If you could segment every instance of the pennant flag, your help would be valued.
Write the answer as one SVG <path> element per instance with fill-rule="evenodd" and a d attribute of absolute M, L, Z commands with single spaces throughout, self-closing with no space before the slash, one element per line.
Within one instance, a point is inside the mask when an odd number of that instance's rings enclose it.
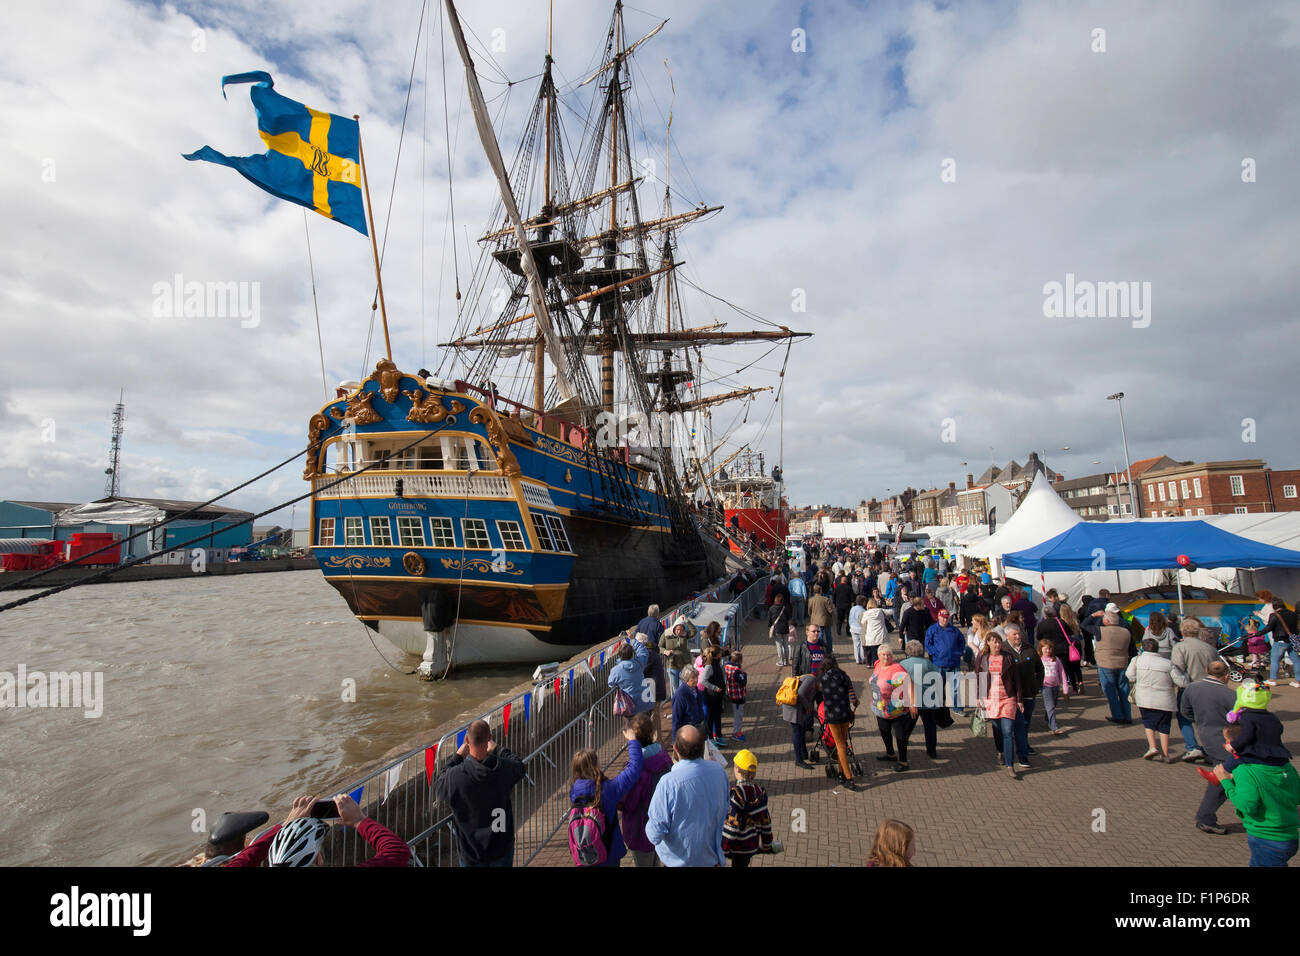
<path fill-rule="evenodd" d="M 457 746 L 457 751 L 464 743 L 466 735 L 466 729 L 462 729 L 458 734 L 456 742 Z"/>
<path fill-rule="evenodd" d="M 383 776 L 381 790 L 381 803 L 383 803 L 397 786 L 400 782 L 402 770 L 402 765 L 398 764 L 387 771 Z"/>
<path fill-rule="evenodd" d="M 363 796 L 364 788 L 364 783 L 349 794 L 349 795 L 352 800 L 360 805 Z"/>
<path fill-rule="evenodd" d="M 593 654 L 588 661 L 589 668 L 594 670 L 596 666 L 596 658 Z"/>
<path fill-rule="evenodd" d="M 503 713 L 503 729 L 502 733 L 503 737 L 508 734 L 511 710 L 513 702 L 509 702 L 504 706 Z"/>
<path fill-rule="evenodd" d="M 432 747 L 426 748 L 425 757 L 426 781 L 428 785 L 432 785 L 432 778 L 435 770 L 438 745 L 436 744 Z"/>
<path fill-rule="evenodd" d="M 600 653 L 600 663 L 602 667 L 604 665 L 606 653 L 603 649 Z"/>
<path fill-rule="evenodd" d="M 362 198 L 358 123 L 352 119 L 314 110 L 274 92 L 272 76 L 260 70 L 222 77 L 222 97 L 228 84 L 254 83 L 250 95 L 257 115 L 259 134 L 270 150 L 265 154 L 233 158 L 206 146 L 182 157 L 191 161 L 205 161 L 233 168 L 254 184 L 277 197 L 306 207 L 368 235 Z"/>
<path fill-rule="evenodd" d="M 574 669 L 571 668 L 569 672 L 569 687 L 572 688 L 574 681 Z"/>
<path fill-rule="evenodd" d="M 554 681 L 554 694 L 558 697 L 560 693 L 562 682 L 562 678 L 557 677 Z"/>
<path fill-rule="evenodd" d="M 530 721 L 530 716 L 532 697 L 532 693 L 525 693 L 524 698 L 524 706 L 526 723 Z"/>

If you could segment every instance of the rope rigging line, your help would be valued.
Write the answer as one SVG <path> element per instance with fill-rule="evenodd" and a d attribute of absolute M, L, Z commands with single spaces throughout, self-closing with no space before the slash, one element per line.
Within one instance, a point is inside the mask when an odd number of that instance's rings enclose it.
<path fill-rule="evenodd" d="M 196 543 L 213 538 L 219 531 L 210 531 L 189 540 L 104 570 L 80 580 L 55 587 L 0 606 L 0 613 L 76 587 L 98 582 L 130 567 L 144 563 L 170 551 L 183 550 Z M 377 461 L 347 475 L 232 524 L 222 527 L 222 532 L 237 528 L 311 497 L 315 494 L 338 485 L 378 466 L 382 461 Z M 206 503 L 214 502 L 281 467 L 305 453 L 310 448 L 296 454 L 273 468 Z M 430 432 L 424 432 L 407 445 L 395 450 L 394 456 L 419 444 L 444 426 L 440 425 Z M 163 522 L 133 536 L 151 532 L 167 522 Z M 185 514 L 201 509 L 205 505 L 200 505 Z M 184 515 L 179 515 L 169 521 L 179 520 Z"/>
<path fill-rule="evenodd" d="M 309 446 L 263 472 L 224 492 L 187 510 L 148 527 L 119 541 L 82 556 L 78 560 L 94 556 L 121 546 L 174 522 L 185 518 L 269 475 L 310 451 L 313 446 Z M 40 571 L 11 584 L 4 584 L 0 590 L 11 590 L 20 589 L 30 582 L 60 569 L 60 566 Z M 216 532 L 212 532 L 205 537 L 212 537 Z M 163 554 L 167 551 L 161 551 L 156 554 Z"/>
<path fill-rule="evenodd" d="M 326 378 L 325 364 L 323 354 L 323 344 L 319 314 L 316 285 L 314 275 L 314 264 L 312 256 L 306 211 L 304 207 L 303 214 L 312 290 L 314 311 L 320 358 L 323 391 L 327 402 L 329 398 L 329 390 Z"/>

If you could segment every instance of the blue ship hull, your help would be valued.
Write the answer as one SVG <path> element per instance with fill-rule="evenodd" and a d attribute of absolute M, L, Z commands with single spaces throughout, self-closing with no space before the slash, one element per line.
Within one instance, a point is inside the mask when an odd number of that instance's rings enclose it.
<path fill-rule="evenodd" d="M 358 389 L 321 409 L 308 426 L 312 448 L 304 477 L 313 482 L 312 549 L 324 574 L 358 618 L 416 654 L 424 634 L 464 630 L 466 634 L 493 635 L 494 650 L 487 654 L 465 646 L 458 655 L 468 660 L 553 659 L 555 647 L 589 646 L 640 620 L 649 604 L 669 605 L 703 588 L 723 572 L 723 551 L 700 534 L 693 520 L 663 497 L 652 472 L 599 449 L 581 429 L 559 419 L 527 424 L 495 409 L 489 397 L 476 398 L 466 385 L 428 382 L 399 372 L 384 359 Z"/>

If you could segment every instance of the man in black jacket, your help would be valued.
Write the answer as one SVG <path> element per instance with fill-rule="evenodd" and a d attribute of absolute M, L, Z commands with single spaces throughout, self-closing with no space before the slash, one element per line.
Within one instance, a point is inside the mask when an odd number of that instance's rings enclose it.
<path fill-rule="evenodd" d="M 835 612 L 835 635 L 840 636 L 848 636 L 848 617 L 849 611 L 855 602 L 855 595 L 851 584 L 847 575 L 842 575 L 834 588 L 832 596 Z"/>
<path fill-rule="evenodd" d="M 524 763 L 507 749 L 497 747 L 487 721 L 477 720 L 468 727 L 464 743 L 436 777 L 436 795 L 451 808 L 462 867 L 512 867 L 515 827 L 510 791 L 525 774 Z"/>
<path fill-rule="evenodd" d="M 1017 769 L 1029 769 L 1028 756 L 1031 752 L 1028 741 L 1028 729 L 1036 701 L 1044 676 L 1044 669 L 1041 659 L 1030 642 L 1025 640 L 1020 627 L 1014 624 L 1006 624 L 1003 629 L 1007 639 L 1002 652 L 1009 657 L 1017 669 L 1023 708 L 1015 717 L 1014 733 L 1017 756 Z"/>
<path fill-rule="evenodd" d="M 971 626 L 973 616 L 977 613 L 983 613 L 983 600 L 977 588 L 973 584 L 968 587 L 966 592 L 961 596 L 959 608 L 959 618 L 961 626 L 966 627 Z"/>

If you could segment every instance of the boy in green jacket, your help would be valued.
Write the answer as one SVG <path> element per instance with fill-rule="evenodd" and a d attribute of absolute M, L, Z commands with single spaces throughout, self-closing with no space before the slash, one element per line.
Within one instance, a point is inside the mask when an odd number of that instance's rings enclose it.
<path fill-rule="evenodd" d="M 1300 846 L 1300 775 L 1292 764 L 1277 766 L 1251 763 L 1238 765 L 1231 774 L 1220 764 L 1213 770 L 1244 824 L 1251 853 L 1249 865 L 1253 867 L 1284 867 Z"/>

